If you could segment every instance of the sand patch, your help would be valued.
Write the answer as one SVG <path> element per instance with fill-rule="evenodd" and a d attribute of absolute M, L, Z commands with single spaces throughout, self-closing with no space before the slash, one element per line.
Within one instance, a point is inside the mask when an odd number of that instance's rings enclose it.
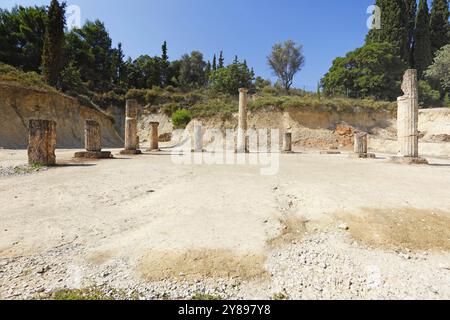
<path fill-rule="evenodd" d="M 350 233 L 355 240 L 365 245 L 390 249 L 407 249 L 415 251 L 432 250 L 450 250 L 450 213 L 428 210 L 422 210 L 410 208 L 384 209 L 375 209 L 363 208 L 360 213 L 350 214 L 341 214 L 337 217 L 348 225 Z"/>
<path fill-rule="evenodd" d="M 156 251 L 146 254 L 138 266 L 138 270 L 143 277 L 149 281 L 158 281 L 168 279 L 179 279 L 196 280 L 204 278 L 222 278 L 239 277 L 242 279 L 252 279 L 267 276 L 264 266 L 266 260 L 266 256 L 261 254 L 237 254 L 228 250 L 208 250 L 191 250 L 184 252 L 162 252 Z"/>
<path fill-rule="evenodd" d="M 299 239 L 303 237 L 307 230 L 307 225 L 306 227 L 307 222 L 304 218 L 290 216 L 284 218 L 279 221 L 283 228 L 280 234 L 272 239 L 268 240 L 267 244 L 271 247 L 276 247 L 293 241 Z"/>

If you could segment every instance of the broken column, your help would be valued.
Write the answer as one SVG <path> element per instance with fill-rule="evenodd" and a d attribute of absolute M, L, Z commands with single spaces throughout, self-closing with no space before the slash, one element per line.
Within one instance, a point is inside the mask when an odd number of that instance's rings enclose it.
<path fill-rule="evenodd" d="M 33 119 L 29 121 L 29 132 L 28 155 L 28 159 L 29 165 L 34 165 L 51 166 L 56 164 L 56 158 L 55 154 L 56 144 L 56 122 L 48 120 L 39 120 Z"/>
<path fill-rule="evenodd" d="M 194 152 L 203 152 L 203 141 L 202 124 L 200 123 L 195 123 L 194 126 Z"/>
<path fill-rule="evenodd" d="M 282 151 L 285 153 L 292 153 L 292 133 L 284 133 L 283 142 L 283 147 Z"/>
<path fill-rule="evenodd" d="M 85 120 L 85 144 L 86 152 L 79 152 L 75 153 L 75 158 L 82 158 L 99 159 L 112 158 L 111 152 L 107 151 L 102 151 L 101 142 L 101 132 L 99 123 L 93 120 Z"/>
<path fill-rule="evenodd" d="M 356 132 L 354 136 L 354 154 L 350 155 L 353 157 L 360 158 L 375 158 L 375 154 L 368 153 L 368 134 L 365 132 Z"/>
<path fill-rule="evenodd" d="M 417 164 L 425 164 L 428 162 L 424 159 L 419 157 L 418 143 L 419 141 L 418 120 L 419 106 L 418 87 L 417 70 L 413 69 L 407 69 L 404 75 L 402 86 L 402 91 L 404 92 L 404 96 L 398 98 L 398 117 L 397 121 L 398 139 L 400 152 L 400 156 L 394 158 L 395 161 L 404 163 Z"/>
<path fill-rule="evenodd" d="M 159 124 L 158 122 L 150 122 L 150 126 L 149 143 L 149 151 L 159 151 L 159 134 L 158 130 Z"/>
<path fill-rule="evenodd" d="M 239 122 L 238 126 L 237 145 L 237 149 L 236 149 L 238 153 L 245 153 L 249 151 L 248 145 L 247 134 L 247 113 L 248 95 L 247 97 L 248 90 L 242 87 L 239 91 Z"/>
<path fill-rule="evenodd" d="M 120 152 L 121 154 L 130 155 L 137 154 L 141 154 L 138 145 L 137 126 L 138 104 L 136 100 L 126 100 L 126 108 L 125 131 L 125 149 Z"/>

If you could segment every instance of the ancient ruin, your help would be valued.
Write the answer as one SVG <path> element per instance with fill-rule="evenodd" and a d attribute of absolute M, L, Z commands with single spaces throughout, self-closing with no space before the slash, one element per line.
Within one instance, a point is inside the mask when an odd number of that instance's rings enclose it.
<path fill-rule="evenodd" d="M 404 75 L 402 86 L 402 90 L 405 95 L 398 98 L 398 113 L 397 124 L 398 140 L 400 152 L 400 156 L 395 157 L 392 159 L 396 162 L 411 164 L 427 164 L 427 160 L 419 157 L 419 148 L 418 144 L 419 138 L 418 124 L 419 114 L 419 100 L 418 85 L 417 70 L 413 69 L 408 69 Z"/>
<path fill-rule="evenodd" d="M 101 142 L 101 131 L 99 123 L 93 120 L 85 120 L 85 144 L 86 152 L 79 152 L 75 153 L 75 158 L 103 159 L 112 158 L 111 152 L 107 151 L 102 151 Z"/>
<path fill-rule="evenodd" d="M 138 108 L 138 104 L 136 100 L 131 99 L 126 101 L 126 108 L 125 131 L 125 149 L 120 152 L 123 155 L 134 155 L 141 154 L 141 151 L 139 149 L 139 139 L 137 135 L 137 124 Z"/>
<path fill-rule="evenodd" d="M 56 122 L 49 120 L 39 120 L 33 119 L 29 121 L 28 158 L 29 165 L 36 165 L 51 166 L 56 164 L 56 157 L 55 153 L 56 145 Z"/>
<path fill-rule="evenodd" d="M 203 139 L 202 124 L 200 123 L 195 123 L 194 126 L 194 147 L 193 151 L 196 152 L 203 152 Z"/>
<path fill-rule="evenodd" d="M 149 143 L 149 147 L 148 151 L 160 151 L 159 146 L 159 133 L 158 129 L 159 127 L 159 123 L 157 122 L 150 122 L 150 126 Z"/>
<path fill-rule="evenodd" d="M 284 134 L 283 141 L 283 146 L 282 151 L 285 153 L 292 153 L 292 133 L 288 132 Z"/>
<path fill-rule="evenodd" d="M 237 145 L 236 149 L 237 153 L 245 153 L 249 151 L 248 145 L 247 132 L 248 128 L 247 119 L 247 115 L 248 93 L 248 89 L 242 88 L 239 91 L 239 122 L 238 126 Z"/>
<path fill-rule="evenodd" d="M 350 157 L 361 158 L 376 158 L 375 154 L 371 153 L 368 153 L 368 133 L 364 132 L 356 132 L 354 136 L 354 153 L 350 155 L 352 156 Z"/>

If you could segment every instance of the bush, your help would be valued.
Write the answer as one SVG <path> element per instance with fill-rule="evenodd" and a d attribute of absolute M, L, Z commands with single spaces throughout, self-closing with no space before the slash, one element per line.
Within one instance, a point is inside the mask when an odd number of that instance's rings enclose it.
<path fill-rule="evenodd" d="M 147 90 L 145 89 L 130 89 L 127 93 L 125 97 L 127 99 L 133 99 L 137 100 L 140 104 L 145 104 L 146 102 L 146 98 Z"/>
<path fill-rule="evenodd" d="M 180 109 L 173 113 L 172 118 L 172 122 L 173 124 L 176 129 L 182 129 L 186 128 L 186 127 L 192 119 L 191 113 L 189 111 L 184 109 Z"/>

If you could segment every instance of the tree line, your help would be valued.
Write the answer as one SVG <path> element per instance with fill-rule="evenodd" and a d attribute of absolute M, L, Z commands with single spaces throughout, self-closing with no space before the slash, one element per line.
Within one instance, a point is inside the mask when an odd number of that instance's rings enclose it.
<path fill-rule="evenodd" d="M 417 7 L 417 0 L 377 0 L 376 4 L 381 10 L 381 29 L 371 29 L 366 38 L 365 45 L 349 53 L 344 57 L 337 58 L 328 72 L 321 81 L 321 85 L 325 94 L 330 95 L 343 95 L 356 98 L 373 97 L 380 99 L 395 100 L 397 96 L 401 95 L 400 84 L 404 71 L 408 68 L 417 68 L 420 81 L 420 88 L 424 99 L 433 97 L 441 101 L 448 97 L 450 87 L 444 86 L 445 80 L 437 75 L 436 69 L 440 69 L 440 74 L 450 72 L 439 57 L 445 56 L 450 43 L 449 0 L 433 0 L 431 12 L 427 0 L 420 0 Z"/>

